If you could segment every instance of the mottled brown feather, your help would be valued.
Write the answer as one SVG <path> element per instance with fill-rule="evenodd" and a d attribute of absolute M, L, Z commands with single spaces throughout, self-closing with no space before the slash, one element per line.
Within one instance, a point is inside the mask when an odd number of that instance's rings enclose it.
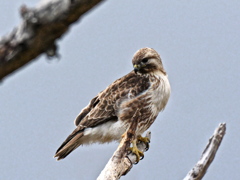
<path fill-rule="evenodd" d="M 77 117 L 75 120 L 75 125 L 77 126 L 80 122 L 91 110 L 91 109 L 95 107 L 99 101 L 97 98 L 99 96 L 97 96 L 93 98 L 90 102 L 88 106 L 84 108 L 81 112 Z"/>
<path fill-rule="evenodd" d="M 77 118 L 79 123 L 77 124 L 83 126 L 90 127 L 94 127 L 107 121 L 113 120 L 117 120 L 117 116 L 116 113 L 118 109 L 118 106 L 116 106 L 116 101 L 118 105 L 119 104 L 125 99 L 127 99 L 129 95 L 132 99 L 133 98 L 137 96 L 149 88 L 150 85 L 149 78 L 137 74 L 133 71 L 131 72 L 125 76 L 117 80 L 103 91 L 96 96 L 91 102 L 87 109 L 88 113 L 85 112 L 87 111 L 82 111 Z M 99 102 L 93 106 L 94 102 L 98 101 L 96 102 Z"/>

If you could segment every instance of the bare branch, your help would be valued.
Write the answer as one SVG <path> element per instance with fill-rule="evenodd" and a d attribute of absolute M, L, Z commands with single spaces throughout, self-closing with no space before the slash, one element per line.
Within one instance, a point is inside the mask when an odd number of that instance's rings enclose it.
<path fill-rule="evenodd" d="M 221 143 L 226 131 L 226 125 L 225 123 L 221 123 L 215 131 L 213 135 L 209 140 L 209 142 L 204 150 L 200 159 L 195 166 L 187 175 L 184 179 L 185 180 L 201 180 L 205 174 L 208 168 L 212 162 Z"/>
<path fill-rule="evenodd" d="M 48 57 L 57 56 L 57 47 L 55 41 L 65 34 L 68 29 L 72 23 L 76 22 L 79 18 L 81 16 L 103 0 L 45 0 L 35 8 L 28 8 L 24 5 L 21 7 L 20 12 L 23 20 L 20 25 L 16 28 L 8 35 L 0 39 L 0 81 L 9 74 L 28 63 L 43 53 L 46 53 Z"/>
<path fill-rule="evenodd" d="M 128 150 L 130 146 L 131 141 L 135 138 L 134 136 L 138 121 L 138 119 L 136 119 L 136 117 L 137 111 L 132 119 L 132 122 L 127 132 L 124 134 L 122 139 L 117 149 L 104 168 L 101 173 L 98 177 L 97 180 L 116 180 L 120 179 L 120 177 L 127 174 L 131 169 L 136 160 L 137 159 L 135 154 L 129 152 Z M 145 143 L 141 142 L 140 141 L 137 145 L 137 147 L 143 152 L 144 152 L 148 150 Z M 146 137 L 151 138 L 151 131 L 147 132 Z"/>

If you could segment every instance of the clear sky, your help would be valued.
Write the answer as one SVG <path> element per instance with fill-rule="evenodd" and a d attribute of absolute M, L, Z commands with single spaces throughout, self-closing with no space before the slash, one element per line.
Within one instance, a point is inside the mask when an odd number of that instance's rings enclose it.
<path fill-rule="evenodd" d="M 221 0 L 184 1 L 168 0 L 137 1 L 133 0 L 124 0 L 118 1 L 110 0 L 103 3 L 92 11 L 86 14 L 77 24 L 73 25 L 69 32 L 58 42 L 61 59 L 50 61 L 43 55 L 34 62 L 5 79 L 0 86 L 0 179 L 8 180 L 31 179 L 44 180 L 48 179 L 55 180 L 90 180 L 96 178 L 117 147 L 117 143 L 113 143 L 101 145 L 96 144 L 79 148 L 62 161 L 57 162 L 53 157 L 56 150 L 74 128 L 73 121 L 82 108 L 86 106 L 93 97 L 116 79 L 126 74 L 132 70 L 131 58 L 136 51 L 143 47 L 152 47 L 160 53 L 172 87 L 172 93 L 168 104 L 164 112 L 160 114 L 150 129 L 152 133 L 150 148 L 145 157 L 123 180 L 143 180 L 148 179 L 155 180 L 162 179 L 167 180 L 182 179 L 198 160 L 215 128 L 222 122 L 227 122 L 227 133 L 214 160 L 205 177 L 206 180 L 216 179 L 221 180 L 231 179 L 236 180 L 240 179 L 240 159 L 239 155 L 240 145 L 240 25 L 240 1 L 236 0 L 225 1 Z M 9 32 L 21 22 L 18 11 L 21 4 L 33 7 L 37 4 L 38 0 L 0 1 L 0 36 Z"/>

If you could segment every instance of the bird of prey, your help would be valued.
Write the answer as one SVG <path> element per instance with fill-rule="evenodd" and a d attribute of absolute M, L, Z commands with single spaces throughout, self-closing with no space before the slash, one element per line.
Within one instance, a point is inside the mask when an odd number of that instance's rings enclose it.
<path fill-rule="evenodd" d="M 134 69 L 130 73 L 115 81 L 93 98 L 90 102 L 80 113 L 75 120 L 76 129 L 71 133 L 58 149 L 54 157 L 55 157 L 59 160 L 64 158 L 81 145 L 89 144 L 97 142 L 102 143 L 110 142 L 115 140 L 120 141 L 122 136 L 128 129 L 131 123 L 133 117 L 137 109 L 139 111 L 137 127 L 135 133 L 135 138 L 132 142 L 132 152 L 136 154 L 138 162 L 143 153 L 139 150 L 138 151 L 136 144 L 138 140 L 148 143 L 148 139 L 141 137 L 141 134 L 145 132 L 152 124 L 154 122 L 160 111 L 164 109 L 168 101 L 170 94 L 170 86 L 167 75 L 159 55 L 153 48 L 142 48 L 134 54 L 132 61 Z"/>

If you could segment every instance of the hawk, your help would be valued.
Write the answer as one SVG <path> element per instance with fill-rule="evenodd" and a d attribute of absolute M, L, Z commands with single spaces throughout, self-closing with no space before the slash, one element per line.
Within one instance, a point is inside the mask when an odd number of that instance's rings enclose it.
<path fill-rule="evenodd" d="M 64 158 L 81 145 L 89 144 L 98 142 L 99 143 L 104 143 L 114 141 L 120 141 L 122 136 L 130 126 L 132 118 L 138 108 L 139 114 L 137 118 L 138 122 L 135 134 L 136 139 L 132 141 L 133 146 L 130 150 L 137 155 L 138 162 L 143 153 L 137 149 L 136 142 L 139 140 L 148 143 L 148 139 L 141 137 L 141 134 L 145 132 L 152 124 L 154 122 L 160 111 L 164 109 L 168 101 L 170 94 L 170 86 L 166 72 L 163 67 L 161 59 L 158 53 L 153 48 L 142 48 L 135 53 L 133 57 L 132 62 L 134 69 L 130 73 L 115 81 L 93 98 L 90 102 L 80 113 L 75 120 L 76 129 L 71 133 L 58 149 L 54 157 L 55 157 L 59 160 Z"/>

